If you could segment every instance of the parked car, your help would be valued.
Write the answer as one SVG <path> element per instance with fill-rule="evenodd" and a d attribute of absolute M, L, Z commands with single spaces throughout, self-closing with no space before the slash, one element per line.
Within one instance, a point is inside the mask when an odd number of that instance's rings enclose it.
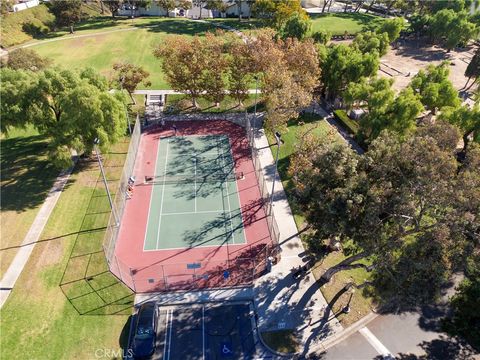
<path fill-rule="evenodd" d="M 140 306 L 137 315 L 135 319 L 134 334 L 131 347 L 133 354 L 136 359 L 142 359 L 150 356 L 155 352 L 157 317 L 157 307 L 155 302 L 146 302 Z"/>

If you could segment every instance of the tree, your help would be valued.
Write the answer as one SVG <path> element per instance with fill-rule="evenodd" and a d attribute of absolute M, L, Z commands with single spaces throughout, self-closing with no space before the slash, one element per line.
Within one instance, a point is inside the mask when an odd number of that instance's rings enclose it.
<path fill-rule="evenodd" d="M 475 53 L 467 67 L 465 71 L 465 76 L 468 77 L 467 81 L 464 87 L 467 92 L 475 83 L 480 76 L 480 47 L 478 47 Z M 466 87 L 472 78 L 474 79 L 470 86 Z"/>
<path fill-rule="evenodd" d="M 191 39 L 181 36 L 168 36 L 154 51 L 154 55 L 158 58 L 162 60 L 162 69 L 165 75 L 166 80 L 174 90 L 189 93 L 192 99 L 192 103 L 194 107 L 198 106 L 197 101 L 203 90 L 202 76 L 208 60 L 203 51 L 204 43 L 197 35 Z"/>
<path fill-rule="evenodd" d="M 23 69 L 24 70 L 39 71 L 44 69 L 52 64 L 51 59 L 42 57 L 37 53 L 33 50 L 26 48 L 19 48 L 9 52 L 7 62 L 6 60 L 5 66 L 15 70 Z"/>
<path fill-rule="evenodd" d="M 457 12 L 451 9 L 444 9 L 435 13 L 429 21 L 429 31 L 432 39 L 436 44 L 442 40 L 449 51 L 460 44 L 465 44 L 478 33 L 478 29 L 474 24 L 469 21 L 468 13 L 465 11 Z"/>
<path fill-rule="evenodd" d="M 480 143 L 480 105 L 478 104 L 471 108 L 467 105 L 455 107 L 445 108 L 443 112 L 440 114 L 440 118 L 443 119 L 460 128 L 462 132 L 463 142 L 463 152 L 466 153 L 472 139 L 475 143 Z"/>
<path fill-rule="evenodd" d="M 11 10 L 12 12 L 12 4 L 11 0 L 0 1 L 0 14 L 3 16 L 7 15 Z"/>
<path fill-rule="evenodd" d="M 437 66 L 433 65 L 429 65 L 426 70 L 420 70 L 413 78 L 409 86 L 419 95 L 421 100 L 425 107 L 435 113 L 437 109 L 447 106 L 448 107 L 456 107 L 461 103 L 457 92 L 448 78 L 449 74 L 449 62 L 444 62 Z"/>
<path fill-rule="evenodd" d="M 258 17 L 263 18 L 268 20 L 271 26 L 278 30 L 282 29 L 286 22 L 293 14 L 298 13 L 301 18 L 305 20 L 308 20 L 308 15 L 304 9 L 302 8 L 300 0 L 281 0 L 277 1 L 269 0 L 257 0 L 252 7 L 252 12 Z"/>
<path fill-rule="evenodd" d="M 239 105 L 248 98 L 248 92 L 254 70 L 252 63 L 248 45 L 242 40 L 235 36 L 228 46 L 228 54 L 230 58 L 228 62 L 229 69 L 228 70 L 228 82 L 230 95 L 237 100 Z"/>
<path fill-rule="evenodd" d="M 296 39 L 289 39 L 283 41 L 270 39 L 270 45 L 257 48 L 262 52 L 256 55 L 259 57 L 266 54 L 266 48 L 271 53 L 262 58 L 271 60 L 265 64 L 262 88 L 266 106 L 266 126 L 271 129 L 280 130 L 284 128 L 289 120 L 298 118 L 300 110 L 311 104 L 313 97 L 313 92 L 319 84 L 320 69 L 317 54 L 313 41 L 309 40 L 301 42 Z"/>
<path fill-rule="evenodd" d="M 147 87 L 151 85 L 150 81 L 148 81 L 149 73 L 142 68 L 141 66 L 137 66 L 130 63 L 124 62 L 126 63 L 116 63 L 113 65 L 113 69 L 115 72 L 115 82 L 119 85 L 121 89 L 126 89 L 133 103 L 135 103 L 135 98 L 134 100 L 133 94 L 139 84 L 142 83 Z"/>
<path fill-rule="evenodd" d="M 363 33 L 359 33 L 354 39 L 353 46 L 357 47 L 363 54 L 377 52 L 381 57 L 387 53 L 390 41 L 387 33 L 376 33 L 369 31 Z"/>
<path fill-rule="evenodd" d="M 418 97 L 414 94 L 412 89 L 407 88 L 400 92 L 395 99 L 394 92 L 391 87 L 393 83 L 393 79 L 379 78 L 373 78 L 369 79 L 363 78 L 357 83 L 350 83 L 344 94 L 344 100 L 348 106 L 361 107 L 365 109 L 367 113 L 360 119 L 360 125 L 359 138 L 364 142 L 368 144 L 380 135 L 383 130 L 388 130 L 402 138 L 416 128 L 416 119 L 423 107 Z"/>
<path fill-rule="evenodd" d="M 50 3 L 50 11 L 55 15 L 57 24 L 60 26 L 69 26 L 70 30 L 70 34 L 74 32 L 74 25 L 81 20 L 82 13 L 81 8 L 82 4 L 80 0 L 62 1 L 64 0 L 51 0 Z"/>
<path fill-rule="evenodd" d="M 25 103 L 27 100 L 25 94 L 32 85 L 36 78 L 35 75 L 29 72 L 20 70 L 14 70 L 10 68 L 2 68 L 0 71 L 2 81 L 2 85 L 0 88 L 0 93 L 1 103 L 0 101 L 1 116 L 0 129 L 2 133 L 7 133 L 12 128 L 22 128 L 28 123 L 24 113 Z"/>
<path fill-rule="evenodd" d="M 171 10 L 172 11 L 177 7 L 176 0 L 158 0 L 158 5 L 167 12 L 167 17 L 171 16 L 170 15 Z"/>
<path fill-rule="evenodd" d="M 123 1 L 124 0 L 102 0 L 101 2 L 106 5 L 109 9 L 112 15 L 112 18 L 116 18 L 115 17 L 122 5 Z"/>
<path fill-rule="evenodd" d="M 63 168 L 71 166 L 71 151 L 75 150 L 78 154 L 88 153 L 92 150 L 94 138 L 98 138 L 103 149 L 116 142 L 125 133 L 126 121 L 122 95 L 118 93 L 114 95 L 109 93 L 106 79 L 101 77 L 93 70 L 87 70 L 77 73 L 67 70 L 52 68 L 36 74 L 8 69 L 8 82 L 13 81 L 8 86 L 17 85 L 22 82 L 27 85 L 23 90 L 18 91 L 18 107 L 10 107 L 2 103 L 2 113 L 9 121 L 9 125 L 13 125 L 12 120 L 21 113 L 21 121 L 33 124 L 41 134 L 45 134 L 49 138 L 48 150 L 49 156 L 56 165 Z"/>
<path fill-rule="evenodd" d="M 377 73 L 379 66 L 379 60 L 378 53 L 362 53 L 357 47 L 341 44 L 329 47 L 324 51 L 320 51 L 320 63 L 322 70 L 322 82 L 324 86 L 324 90 L 328 98 L 333 99 L 346 88 L 349 83 L 358 81 L 363 77 L 369 77 Z"/>
<path fill-rule="evenodd" d="M 256 17 L 266 19 L 273 19 L 274 13 L 275 13 L 276 5 L 274 1 L 272 0 L 257 0 L 253 5 L 251 10 L 255 16 Z"/>
<path fill-rule="evenodd" d="M 312 39 L 315 41 L 313 42 L 320 44 L 325 45 L 330 41 L 332 34 L 329 32 L 324 30 L 320 30 L 312 34 Z"/>
<path fill-rule="evenodd" d="M 297 191 L 297 199 L 314 234 L 311 241 L 316 242 L 336 238 L 343 244 L 349 244 L 350 251 L 345 259 L 327 270 L 322 276 L 323 282 L 328 282 L 334 274 L 344 270 L 362 268 L 370 272 L 372 281 L 354 285 L 361 286 L 369 285 L 380 300 L 403 300 L 413 303 L 429 301 L 438 294 L 441 286 L 451 273 L 455 264 L 471 243 L 469 231 L 479 226 L 480 199 L 469 203 L 464 197 L 478 191 L 479 168 L 471 168 L 467 171 L 476 181 L 462 181 L 454 154 L 439 147 L 435 138 L 430 135 L 413 134 L 402 141 L 384 131 L 370 146 L 364 156 L 357 155 L 343 143 L 325 143 L 299 151 L 294 155 L 289 169 Z"/>
<path fill-rule="evenodd" d="M 202 86 L 205 93 L 204 97 L 208 100 L 215 103 L 217 107 L 225 96 L 225 91 L 227 86 L 226 82 L 228 66 L 228 59 L 224 51 L 224 39 L 220 36 L 216 36 L 208 32 L 203 40 L 204 44 L 202 50 L 206 59 L 205 65 L 201 79 Z"/>
<path fill-rule="evenodd" d="M 302 40 L 306 38 L 311 29 L 311 20 L 308 18 L 306 18 L 297 12 L 295 12 L 286 20 L 285 24 L 280 32 L 283 39 L 290 38 L 295 38 L 299 40 Z"/>
<path fill-rule="evenodd" d="M 397 18 L 389 19 L 383 21 L 376 31 L 377 33 L 381 34 L 386 33 L 388 36 L 388 40 L 390 44 L 399 38 L 401 30 L 404 28 L 405 24 L 405 19 L 402 17 L 395 17 Z"/>

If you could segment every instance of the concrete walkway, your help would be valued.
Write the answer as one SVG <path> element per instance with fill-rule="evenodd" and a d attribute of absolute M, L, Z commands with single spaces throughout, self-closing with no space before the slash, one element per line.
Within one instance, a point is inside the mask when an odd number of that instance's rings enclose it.
<path fill-rule="evenodd" d="M 292 268 L 304 264 L 306 253 L 302 243 L 298 235 L 298 231 L 279 176 L 275 176 L 273 156 L 263 129 L 256 129 L 255 145 L 259 152 L 259 157 L 268 187 L 271 188 L 275 177 L 275 189 L 273 210 L 280 232 L 281 261 L 272 267 L 272 271 L 256 281 L 254 286 L 255 302 L 259 320 L 258 324 L 260 331 L 267 331 L 287 329 L 294 329 L 299 341 L 302 354 L 308 354 L 311 350 L 321 348 L 321 343 L 330 336 L 343 330 L 343 328 L 328 306 L 313 275 L 309 273 L 300 280 L 295 280 L 290 273 Z"/>
<path fill-rule="evenodd" d="M 73 167 L 61 172 L 57 178 L 53 186 L 47 195 L 46 199 L 43 204 L 33 222 L 10 266 L 0 282 L 0 308 L 2 308 L 11 292 L 16 282 L 23 270 L 39 238 L 71 174 Z"/>

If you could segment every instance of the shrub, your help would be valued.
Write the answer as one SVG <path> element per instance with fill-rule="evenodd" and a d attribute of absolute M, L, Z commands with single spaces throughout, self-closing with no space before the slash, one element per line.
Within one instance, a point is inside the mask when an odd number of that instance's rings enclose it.
<path fill-rule="evenodd" d="M 335 110 L 334 113 L 335 117 L 345 128 L 350 134 L 355 135 L 358 133 L 359 128 L 359 124 L 354 120 L 348 117 L 347 113 L 343 110 Z"/>
<path fill-rule="evenodd" d="M 330 40 L 332 36 L 333 35 L 329 32 L 325 30 L 321 30 L 312 34 L 312 37 L 315 43 L 323 44 L 326 45 Z"/>

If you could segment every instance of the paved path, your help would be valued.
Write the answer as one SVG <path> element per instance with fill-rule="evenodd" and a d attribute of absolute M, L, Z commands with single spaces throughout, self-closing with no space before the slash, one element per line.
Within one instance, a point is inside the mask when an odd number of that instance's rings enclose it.
<path fill-rule="evenodd" d="M 256 307 L 259 318 L 258 324 L 260 331 L 266 331 L 284 329 L 294 329 L 301 344 L 302 353 L 306 354 L 320 345 L 323 340 L 337 332 L 343 330 L 343 328 L 331 311 L 326 302 L 313 275 L 309 273 L 299 281 L 292 278 L 291 268 L 304 264 L 306 253 L 302 243 L 298 235 L 298 231 L 281 182 L 274 170 L 274 161 L 269 144 L 263 129 L 256 129 L 255 145 L 259 152 L 259 156 L 268 188 L 271 188 L 275 177 L 275 189 L 273 210 L 280 232 L 281 261 L 272 267 L 272 271 L 256 281 L 254 286 Z"/>
<path fill-rule="evenodd" d="M 73 169 L 73 166 L 67 170 L 61 172 L 57 178 L 53 186 L 47 195 L 46 199 L 43 204 L 33 222 L 10 266 L 0 282 L 0 309 L 4 305 L 14 286 L 29 258 L 59 198 L 68 180 Z"/>
<path fill-rule="evenodd" d="M 169 89 L 140 89 L 134 91 L 134 94 L 147 95 L 185 95 L 186 93 L 187 92 L 183 92 Z M 249 89 L 248 92 L 250 94 L 255 94 L 256 90 L 259 94 L 261 94 L 261 90 L 259 89 Z M 226 91 L 227 95 L 230 91 Z"/>

